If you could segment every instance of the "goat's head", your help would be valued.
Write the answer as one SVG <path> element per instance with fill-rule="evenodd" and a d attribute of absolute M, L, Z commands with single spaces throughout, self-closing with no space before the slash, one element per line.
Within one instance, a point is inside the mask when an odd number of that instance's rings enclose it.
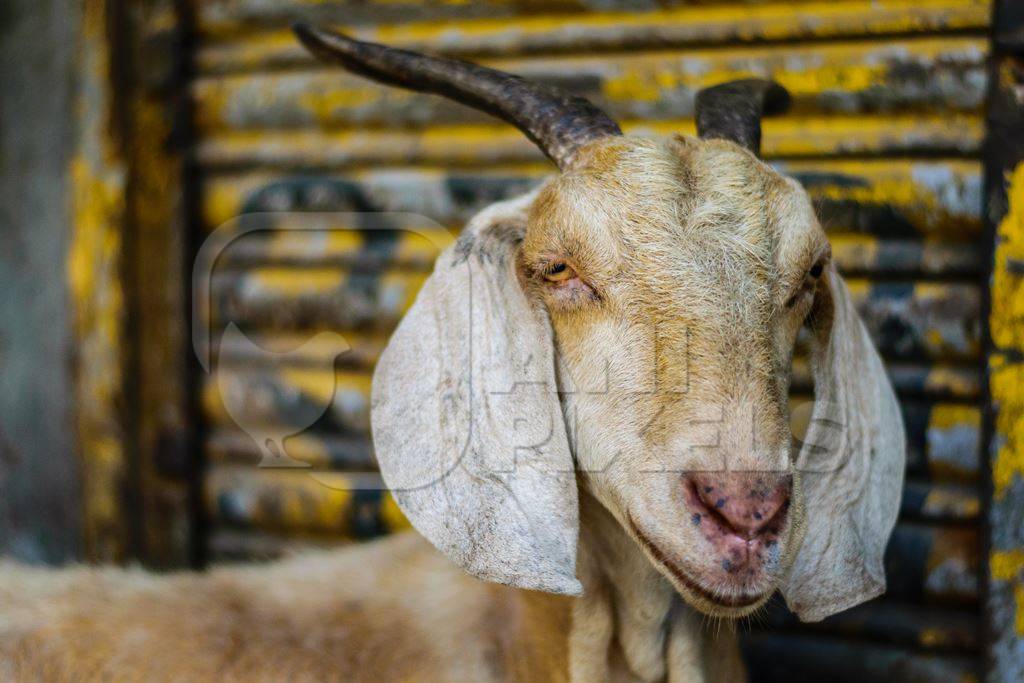
<path fill-rule="evenodd" d="M 882 553 L 896 515 L 902 474 L 903 430 L 893 391 L 831 259 L 828 242 L 801 187 L 758 160 L 761 112 L 785 106 L 784 90 L 764 81 L 740 81 L 702 92 L 697 99 L 699 139 L 679 136 L 659 142 L 622 135 L 616 124 L 587 101 L 483 67 L 362 43 L 332 33 L 299 27 L 299 36 L 316 54 L 381 81 L 446 95 L 497 115 L 521 128 L 562 170 L 534 194 L 484 210 L 443 257 L 379 362 L 374 384 L 373 427 L 376 451 L 386 480 L 413 524 L 452 559 L 478 577 L 528 588 L 576 594 L 577 486 L 582 486 L 608 509 L 685 599 L 709 614 L 736 616 L 751 612 L 779 586 L 800 616 L 814 620 L 876 595 L 884 588 Z M 817 393 L 810 426 L 799 454 L 792 447 L 787 398 L 794 345 L 802 329 L 809 340 Z"/>

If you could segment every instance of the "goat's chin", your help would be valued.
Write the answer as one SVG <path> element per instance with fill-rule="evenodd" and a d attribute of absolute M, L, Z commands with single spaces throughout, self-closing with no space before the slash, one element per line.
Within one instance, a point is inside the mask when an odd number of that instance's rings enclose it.
<path fill-rule="evenodd" d="M 749 585 L 740 587 L 725 579 L 712 588 L 696 577 L 696 572 L 689 572 L 675 561 L 656 544 L 630 519 L 630 530 L 651 562 L 670 582 L 683 599 L 694 608 L 712 617 L 739 618 L 747 616 L 756 611 L 766 603 L 776 589 L 776 582 L 769 572 L 763 569 L 764 575 L 761 580 Z"/>

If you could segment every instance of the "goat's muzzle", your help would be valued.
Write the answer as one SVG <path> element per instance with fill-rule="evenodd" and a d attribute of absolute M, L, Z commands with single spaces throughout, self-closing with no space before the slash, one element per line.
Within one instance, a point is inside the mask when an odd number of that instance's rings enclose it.
<path fill-rule="evenodd" d="M 792 489 L 792 476 L 773 473 L 749 473 L 709 472 L 688 474 L 683 477 L 684 498 L 690 515 L 690 523 L 696 527 L 719 555 L 722 569 L 730 574 L 753 574 L 759 570 L 769 555 L 776 555 L 779 539 L 785 528 Z"/>

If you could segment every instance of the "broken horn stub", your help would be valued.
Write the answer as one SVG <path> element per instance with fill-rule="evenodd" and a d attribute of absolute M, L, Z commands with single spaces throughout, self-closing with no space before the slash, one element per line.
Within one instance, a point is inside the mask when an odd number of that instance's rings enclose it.
<path fill-rule="evenodd" d="M 762 79 L 745 79 L 728 82 L 699 91 L 696 97 L 697 134 L 703 139 L 722 139 L 732 141 L 759 155 L 761 144 L 761 117 L 785 113 L 791 101 L 788 91 L 776 82 Z"/>
<path fill-rule="evenodd" d="M 532 82 L 515 75 L 457 59 L 437 57 L 354 39 L 336 32 L 296 22 L 292 29 L 306 48 L 322 61 L 337 63 L 352 72 L 389 85 L 440 95 L 495 116 L 517 127 L 563 170 L 571 166 L 578 148 L 590 141 L 609 136 L 622 134 L 618 125 L 602 111 L 586 99 L 548 85 Z"/>

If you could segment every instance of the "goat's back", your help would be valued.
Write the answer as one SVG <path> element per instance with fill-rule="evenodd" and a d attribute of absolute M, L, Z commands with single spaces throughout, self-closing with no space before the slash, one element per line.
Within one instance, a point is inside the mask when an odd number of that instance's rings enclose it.
<path fill-rule="evenodd" d="M 0 680 L 373 680 L 479 680 L 519 678 L 512 650 L 529 609 L 513 590 L 482 583 L 462 573 L 413 532 L 343 550 L 307 554 L 266 565 L 219 568 L 209 572 L 156 575 L 139 570 L 76 568 L 51 571 L 0 563 Z"/>

